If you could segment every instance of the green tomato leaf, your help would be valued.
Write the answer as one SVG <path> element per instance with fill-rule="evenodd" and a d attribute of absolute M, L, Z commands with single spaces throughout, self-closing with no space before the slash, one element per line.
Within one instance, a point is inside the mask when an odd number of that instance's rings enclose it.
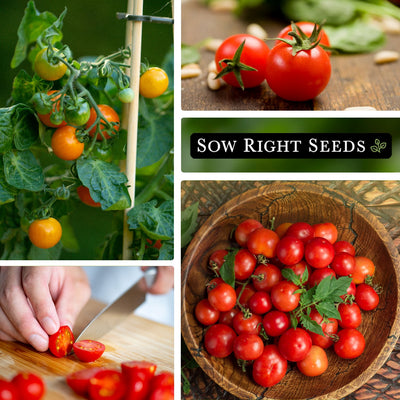
<path fill-rule="evenodd" d="M 159 251 L 159 255 L 158 259 L 161 260 L 172 260 L 174 255 L 174 245 L 173 241 L 164 241 Z"/>
<path fill-rule="evenodd" d="M 169 200 L 162 203 L 158 208 L 156 199 L 133 207 L 128 213 L 128 224 L 130 229 L 134 230 L 140 228 L 150 238 L 154 240 L 160 239 L 161 240 L 169 240 L 173 238 L 173 231 L 174 225 L 173 218 L 173 201 Z"/>
<path fill-rule="evenodd" d="M 335 304 L 331 302 L 321 302 L 317 304 L 316 303 L 315 309 L 320 313 L 322 317 L 330 318 L 341 319 L 340 314 Z"/>
<path fill-rule="evenodd" d="M 199 201 L 190 206 L 185 209 L 182 213 L 181 220 L 181 248 L 185 247 L 191 240 L 197 228 L 197 221 Z"/>
<path fill-rule="evenodd" d="M 8 108 L 1 108 L 0 111 L 0 154 L 11 150 L 12 146 L 14 130 L 13 123 L 13 116 L 16 105 Z"/>
<path fill-rule="evenodd" d="M 324 335 L 322 328 L 317 322 L 311 319 L 309 315 L 303 314 L 300 317 L 300 322 L 304 329 L 315 333 L 320 335 Z"/>
<path fill-rule="evenodd" d="M 15 103 L 22 103 L 29 104 L 33 95 L 37 92 L 47 92 L 51 87 L 50 82 L 44 81 L 35 75 L 32 77 L 24 70 L 20 70 L 14 80 L 13 79 L 12 97 Z"/>
<path fill-rule="evenodd" d="M 14 188 L 7 183 L 5 177 L 4 172 L 4 168 L 2 159 L 0 157 L 0 205 L 1 205 L 14 201 L 16 196 L 17 192 Z"/>
<path fill-rule="evenodd" d="M 62 247 L 61 241 L 51 248 L 47 249 L 41 249 L 33 245 L 31 247 L 28 253 L 28 259 L 31 260 L 58 260 L 60 257 L 63 246 Z"/>
<path fill-rule="evenodd" d="M 35 143 L 38 138 L 39 125 L 31 109 L 23 105 L 18 106 L 13 115 L 14 137 L 14 141 L 15 147 L 19 150 L 27 150 Z"/>
<path fill-rule="evenodd" d="M 91 159 L 79 158 L 76 163 L 78 176 L 84 186 L 89 188 L 91 196 L 95 202 L 100 202 L 102 210 L 122 210 L 129 208 L 131 201 L 126 186 L 127 179 L 126 175 L 122 173 L 116 165 L 96 159 Z"/>
<path fill-rule="evenodd" d="M 39 191 L 43 189 L 44 183 L 44 177 L 42 169 L 35 157 L 28 149 L 24 151 L 8 151 L 3 157 L 5 178 L 8 184 L 16 188 L 31 191 Z"/>
<path fill-rule="evenodd" d="M 230 252 L 224 257 L 224 262 L 221 267 L 219 271 L 222 279 L 227 283 L 234 288 L 235 288 L 235 278 L 234 267 L 236 254 L 237 254 L 239 250 L 238 249 Z"/>
<path fill-rule="evenodd" d="M 289 268 L 285 268 L 281 270 L 282 276 L 287 280 L 293 283 L 298 286 L 302 285 L 301 284 L 301 280 L 299 276 L 292 270 Z"/>
<path fill-rule="evenodd" d="M 18 40 L 11 63 L 11 67 L 14 68 L 18 67 L 26 58 L 29 45 L 37 40 L 41 33 L 54 23 L 56 20 L 56 15 L 46 11 L 41 13 L 36 9 L 34 1 L 30 0 L 28 3 L 23 17 L 17 32 L 18 36 Z"/>
<path fill-rule="evenodd" d="M 341 296 L 346 294 L 347 290 L 351 283 L 352 279 L 351 277 L 341 277 L 337 279 L 330 276 L 325 277 L 316 287 L 315 293 L 313 297 L 314 302 L 328 301 L 335 302 L 342 302 Z"/>

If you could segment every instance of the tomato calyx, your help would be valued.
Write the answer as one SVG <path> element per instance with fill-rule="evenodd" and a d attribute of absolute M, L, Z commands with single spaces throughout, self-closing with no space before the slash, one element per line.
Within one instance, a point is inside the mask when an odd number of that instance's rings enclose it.
<path fill-rule="evenodd" d="M 216 76 L 215 79 L 221 78 L 229 73 L 233 72 L 242 90 L 246 89 L 245 88 L 241 75 L 241 71 L 257 71 L 257 69 L 240 62 L 240 60 L 246 40 L 244 40 L 237 49 L 232 59 L 227 58 L 219 61 L 219 64 L 222 69 Z M 222 68 L 222 64 L 226 64 L 226 66 Z"/>

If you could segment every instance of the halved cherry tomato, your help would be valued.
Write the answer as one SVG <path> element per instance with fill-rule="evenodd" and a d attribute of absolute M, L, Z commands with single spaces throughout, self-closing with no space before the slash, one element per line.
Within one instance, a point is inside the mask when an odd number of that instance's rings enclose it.
<path fill-rule="evenodd" d="M 19 400 L 19 397 L 17 389 L 14 384 L 6 380 L 2 379 L 0 379 L 0 400 Z"/>
<path fill-rule="evenodd" d="M 119 400 L 123 398 L 126 392 L 127 388 L 122 373 L 118 371 L 109 369 L 105 369 L 98 372 L 89 380 L 89 384 L 88 391 L 90 400 Z"/>
<path fill-rule="evenodd" d="M 20 399 L 33 400 L 40 400 L 44 396 L 45 390 L 45 385 L 42 378 L 32 373 L 20 372 L 10 381 L 14 384 L 18 391 Z"/>
<path fill-rule="evenodd" d="M 131 361 L 129 362 L 125 362 L 121 364 L 122 373 L 124 377 L 127 384 L 127 392 L 123 400 L 143 400 L 147 398 L 151 389 L 151 382 L 156 370 L 156 365 L 150 362 L 144 361 Z"/>
<path fill-rule="evenodd" d="M 169 372 L 164 371 L 154 376 L 151 382 L 151 391 L 149 396 L 149 400 L 174 400 L 174 375 Z"/>
<path fill-rule="evenodd" d="M 74 342 L 75 342 L 73 334 L 69 326 L 61 326 L 59 330 L 54 334 L 49 337 L 49 349 L 51 353 L 57 357 L 63 357 L 70 353 L 73 347 Z"/>
<path fill-rule="evenodd" d="M 94 201 L 91 196 L 88 188 L 82 185 L 76 189 L 77 191 L 77 193 L 81 201 L 85 204 L 92 207 L 101 207 L 101 203 L 97 202 Z"/>
<path fill-rule="evenodd" d="M 109 123 L 113 124 L 113 128 L 118 132 L 120 127 L 120 120 L 118 115 L 115 110 L 111 107 L 105 104 L 101 104 L 97 106 L 105 118 Z M 100 132 L 103 134 L 98 133 L 96 139 L 99 141 L 103 140 L 104 135 L 104 139 L 108 139 L 112 136 L 107 132 L 108 128 L 105 124 L 102 118 L 100 121 Z M 90 128 L 96 120 L 97 116 L 95 109 L 91 107 L 90 113 L 90 117 L 86 125 L 86 129 Z M 92 138 L 96 134 L 97 126 L 94 126 L 89 132 L 89 133 Z"/>
<path fill-rule="evenodd" d="M 73 372 L 66 377 L 66 382 L 71 389 L 77 394 L 81 396 L 85 396 L 88 392 L 88 390 L 90 379 L 94 377 L 98 372 L 103 369 L 99 367 L 94 367 Z"/>
<path fill-rule="evenodd" d="M 80 361 L 87 362 L 92 362 L 96 360 L 101 357 L 105 350 L 105 345 L 97 341 L 91 340 L 81 340 L 73 344 L 73 348 L 74 352 Z"/>

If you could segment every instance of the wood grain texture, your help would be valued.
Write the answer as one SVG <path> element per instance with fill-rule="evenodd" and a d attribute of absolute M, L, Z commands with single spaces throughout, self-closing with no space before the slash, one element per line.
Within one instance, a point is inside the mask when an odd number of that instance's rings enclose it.
<path fill-rule="evenodd" d="M 62 358 L 56 358 L 48 352 L 42 353 L 37 352 L 29 346 L 14 342 L 0 342 L 0 375 L 7 379 L 11 379 L 16 373 L 23 371 L 36 373 L 44 378 L 47 388 L 47 392 L 43 400 L 81 399 L 82 397 L 75 395 L 65 382 L 65 375 L 78 370 L 93 367 L 119 368 L 121 362 L 132 360 L 146 360 L 156 363 L 159 371 L 166 370 L 173 372 L 174 354 L 173 328 L 134 315 L 130 315 L 126 320 L 104 336 L 101 340 L 106 346 L 105 352 L 100 359 L 92 363 L 82 363 L 73 355 Z M 77 322 L 77 327 L 85 324 L 84 319 L 96 314 L 101 305 L 91 301 L 81 314 L 81 320 Z"/>
<path fill-rule="evenodd" d="M 373 60 L 373 54 L 349 55 L 336 55 L 331 57 L 332 67 L 332 74 L 330 82 L 322 94 L 312 101 L 302 102 L 290 102 L 279 98 L 269 88 L 265 81 L 261 86 L 243 91 L 240 89 L 227 86 L 217 91 L 208 90 L 206 82 L 208 63 L 214 59 L 214 54 L 206 50 L 201 50 L 201 63 L 202 75 L 196 78 L 182 80 L 182 110 L 343 110 L 348 107 L 361 106 L 371 106 L 379 110 L 400 110 L 399 62 L 381 65 L 376 65 Z M 229 12 L 213 12 L 198 0 L 191 0 L 182 3 L 182 42 L 191 45 L 197 44 L 208 38 L 224 39 L 233 34 L 245 32 L 247 23 L 258 22 L 266 29 L 270 37 L 276 37 L 280 30 L 285 26 L 285 22 L 280 21 L 268 20 L 263 16 L 258 16 L 258 21 L 239 19 Z M 400 35 L 390 35 L 383 49 L 396 50 L 400 49 Z"/>
<path fill-rule="evenodd" d="M 201 226 L 188 248 L 183 259 L 182 286 L 182 332 L 189 349 L 198 363 L 211 378 L 226 390 L 239 398 L 248 399 L 262 398 L 269 399 L 339 399 L 353 392 L 371 378 L 384 363 L 390 354 L 399 336 L 399 255 L 384 226 L 367 210 L 358 202 L 342 193 L 330 189 L 323 185 L 314 185 L 302 182 L 286 183 L 279 183 L 263 186 L 239 195 L 226 203 L 212 214 Z M 249 376 L 242 374 L 232 358 L 220 360 L 208 356 L 202 349 L 202 338 L 205 330 L 193 318 L 193 310 L 198 301 L 204 297 L 204 284 L 209 278 L 207 267 L 207 260 L 212 251 L 229 246 L 229 234 L 238 223 L 247 218 L 256 218 L 266 225 L 272 216 L 276 216 L 276 224 L 289 221 L 294 222 L 303 220 L 312 223 L 328 220 L 334 222 L 338 227 L 340 239 L 353 241 L 357 252 L 373 259 L 377 266 L 376 279 L 386 290 L 382 296 L 379 308 L 373 312 L 364 315 L 361 331 L 365 334 L 367 345 L 366 351 L 361 357 L 351 362 L 340 360 L 330 350 L 329 355 L 330 365 L 327 372 L 321 377 L 312 379 L 302 376 L 294 369 L 290 370 L 280 384 L 268 389 L 256 385 Z"/>

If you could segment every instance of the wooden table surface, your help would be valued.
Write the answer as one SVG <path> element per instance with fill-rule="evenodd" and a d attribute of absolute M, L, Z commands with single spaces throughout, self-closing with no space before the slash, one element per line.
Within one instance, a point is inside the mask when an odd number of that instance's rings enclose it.
<path fill-rule="evenodd" d="M 279 98 L 269 88 L 265 81 L 261 86 L 243 91 L 237 88 L 226 86 L 217 91 L 209 90 L 206 83 L 208 63 L 214 59 L 215 54 L 202 48 L 200 64 L 202 71 L 201 77 L 182 80 L 182 110 L 343 110 L 348 107 L 361 106 L 371 106 L 379 110 L 400 110 L 400 65 L 399 61 L 382 65 L 376 65 L 373 60 L 374 54 L 344 55 L 335 55 L 331 57 L 332 67 L 331 79 L 326 89 L 315 100 L 303 102 L 290 102 Z M 182 5 L 182 42 L 189 45 L 195 45 L 208 38 L 224 39 L 232 34 L 244 33 L 249 22 L 239 19 L 229 12 L 212 11 L 198 0 L 185 0 Z M 267 31 L 270 37 L 276 37 L 279 31 L 287 24 L 281 21 L 267 20 L 263 17 L 258 21 L 250 21 L 260 23 Z M 400 35 L 389 35 L 387 42 L 382 49 L 395 50 L 400 50 Z"/>
<path fill-rule="evenodd" d="M 400 229 L 399 225 L 400 215 L 400 185 L 398 181 L 312 181 L 312 182 L 340 191 L 359 202 L 375 215 L 385 227 L 397 248 L 400 249 Z M 266 181 L 204 181 L 183 181 L 181 187 L 181 205 L 183 210 L 194 203 L 199 201 L 199 211 L 197 220 L 198 228 L 206 221 L 208 217 L 222 205 L 235 196 L 250 190 L 272 182 Z M 383 367 L 363 386 L 350 395 L 341 400 L 400 400 L 400 339 L 394 350 Z M 190 392 L 181 394 L 185 400 L 239 400 L 215 384 L 199 367 L 194 364 L 189 352 L 183 347 L 182 364 L 187 366 L 183 370 L 190 386 Z"/>
<path fill-rule="evenodd" d="M 16 373 L 24 371 L 39 374 L 45 381 L 47 390 L 44 400 L 82 399 L 82 397 L 75 395 L 65 382 L 65 376 L 71 372 L 92 367 L 118 368 L 121 362 L 133 360 L 144 360 L 154 362 L 157 366 L 158 371 L 164 370 L 173 372 L 174 362 L 174 351 L 173 328 L 165 325 L 154 322 L 132 314 L 123 322 L 105 335 L 100 341 L 106 345 L 106 351 L 100 359 L 91 363 L 82 363 L 73 355 L 62 358 L 56 358 L 48 352 L 42 353 L 35 351 L 32 347 L 15 342 L 6 342 L 0 341 L 0 376 L 10 380 Z M 78 331 L 100 311 L 103 305 L 91 299 L 81 314 L 76 325 Z"/>

